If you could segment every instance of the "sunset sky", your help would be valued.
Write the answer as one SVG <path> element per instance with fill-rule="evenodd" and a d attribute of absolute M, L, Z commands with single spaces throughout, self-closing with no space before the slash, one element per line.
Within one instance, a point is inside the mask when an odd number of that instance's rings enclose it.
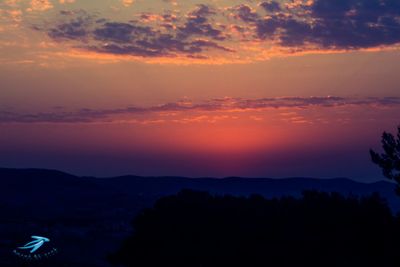
<path fill-rule="evenodd" d="M 128 174 L 151 175 L 272 177 L 306 176 L 315 177 L 350 177 L 364 182 L 382 179 L 381 171 L 369 160 L 369 148 L 379 149 L 381 132 L 386 131 L 394 132 L 400 120 L 400 0 L 283 0 L 279 1 L 231 0 L 0 0 L 0 167 L 30 167 L 58 169 L 80 175 L 106 176 Z"/>

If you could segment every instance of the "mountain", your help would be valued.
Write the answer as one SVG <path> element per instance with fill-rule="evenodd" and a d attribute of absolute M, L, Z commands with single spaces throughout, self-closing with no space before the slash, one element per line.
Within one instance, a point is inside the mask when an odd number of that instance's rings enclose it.
<path fill-rule="evenodd" d="M 394 192 L 395 185 L 390 182 L 382 181 L 371 183 L 363 183 L 344 178 L 325 179 L 307 178 L 303 177 L 275 179 L 267 178 L 249 178 L 229 177 L 221 179 L 207 178 L 163 177 L 122 176 L 109 178 L 80 177 L 54 170 L 32 169 L 14 169 L 0 168 L 0 203 L 7 205 L 43 205 L 50 208 L 55 205 L 66 204 L 72 206 L 75 202 L 85 203 L 85 205 L 94 204 L 99 201 L 102 205 L 105 198 L 111 198 L 106 201 L 114 201 L 136 199 L 154 200 L 165 195 L 174 194 L 183 189 L 191 189 L 210 192 L 216 194 L 248 195 L 253 194 L 259 194 L 268 198 L 288 195 L 293 196 L 299 196 L 303 190 L 317 190 L 327 192 L 338 192 L 345 195 L 352 194 L 362 196 L 377 192 L 388 201 L 389 206 L 395 211 L 400 210 L 400 204 Z"/>
<path fill-rule="evenodd" d="M 281 179 L 228 177 L 223 179 L 203 178 L 122 176 L 109 178 L 80 177 L 54 170 L 32 169 L 14 169 L 0 168 L 0 234 L 2 238 L 0 245 L 0 266 L 7 266 L 7 262 L 2 263 L 1 259 L 6 259 L 13 247 L 19 242 L 23 242 L 33 234 L 40 234 L 50 236 L 57 242 L 60 248 L 60 258 L 74 266 L 107 266 L 104 259 L 106 255 L 117 248 L 123 238 L 127 236 L 132 230 L 130 224 L 134 216 L 143 209 L 151 206 L 160 197 L 177 193 L 183 189 L 190 189 L 208 192 L 221 195 L 228 194 L 239 196 L 248 196 L 252 194 L 258 194 L 268 198 L 286 196 L 299 197 L 304 190 L 316 190 L 326 192 L 338 192 L 345 195 L 365 196 L 376 192 L 386 199 L 392 211 L 396 212 L 400 211 L 400 202 L 394 191 L 395 187 L 393 183 L 383 181 L 372 183 L 360 183 L 346 178 L 324 179 L 306 178 L 302 177 Z"/>

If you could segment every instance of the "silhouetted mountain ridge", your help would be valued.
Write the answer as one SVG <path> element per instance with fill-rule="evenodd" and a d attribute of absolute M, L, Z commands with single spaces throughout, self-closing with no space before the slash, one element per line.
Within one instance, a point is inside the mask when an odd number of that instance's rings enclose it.
<path fill-rule="evenodd" d="M 56 196 L 59 200 L 63 193 L 65 198 L 78 199 L 88 197 L 109 197 L 113 194 L 129 198 L 155 198 L 176 193 L 183 189 L 190 189 L 219 194 L 246 195 L 259 194 L 268 197 L 278 197 L 286 195 L 300 196 L 302 191 L 310 189 L 327 192 L 338 192 L 344 194 L 366 195 L 377 192 L 388 201 L 392 209 L 400 211 L 400 205 L 394 192 L 394 184 L 386 181 L 381 181 L 370 183 L 362 183 L 346 178 L 323 179 L 302 177 L 277 179 L 271 178 L 243 178 L 239 177 L 213 178 L 192 178 L 168 176 L 162 177 L 145 177 L 130 175 L 104 178 L 86 177 L 80 177 L 56 170 L 34 169 L 20 169 L 0 168 L 0 201 L 7 201 L 7 198 L 17 194 L 23 198 L 48 199 Z M 37 190 L 44 193 L 38 198 Z"/>
<path fill-rule="evenodd" d="M 324 192 L 338 192 L 344 195 L 350 195 L 365 196 L 377 192 L 386 200 L 393 211 L 400 211 L 400 202 L 394 191 L 395 184 L 384 181 L 372 183 L 360 183 L 347 178 L 321 179 L 303 177 L 282 179 L 229 177 L 221 179 L 208 178 L 160 177 L 121 176 L 117 177 L 102 178 L 77 176 L 55 170 L 31 169 L 14 169 L 0 168 L 0 234 L 2 238 L 0 242 L 0 259 L 10 258 L 8 265 L 0 261 L 2 266 L 13 266 L 11 251 L 16 245 L 25 240 L 33 234 L 40 234 L 58 242 L 63 252 L 58 259 L 62 262 L 69 262 L 70 266 L 108 266 L 104 256 L 116 250 L 126 236 L 132 232 L 131 222 L 136 215 L 145 208 L 151 208 L 156 201 L 162 197 L 176 194 L 185 188 L 197 191 L 206 191 L 214 195 L 250 196 L 256 194 L 269 198 L 288 196 L 300 197 L 303 190 L 316 190 Z"/>

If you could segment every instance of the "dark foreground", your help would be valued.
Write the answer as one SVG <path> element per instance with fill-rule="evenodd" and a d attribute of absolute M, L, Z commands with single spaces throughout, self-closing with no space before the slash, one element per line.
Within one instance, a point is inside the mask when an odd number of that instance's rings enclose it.
<path fill-rule="evenodd" d="M 229 197 L 215 197 L 207 193 L 188 191 L 183 191 L 176 196 L 166 197 L 157 202 L 154 208 L 142 212 L 134 222 L 135 232 L 111 258 L 112 262 L 126 266 L 162 266 L 189 267 L 206 266 L 210 267 L 233 266 L 276 266 L 289 267 L 296 266 L 319 267 L 374 266 L 378 267 L 399 266 L 400 232 L 400 220 L 392 216 L 390 211 L 383 201 L 376 195 L 360 199 L 352 197 L 346 198 L 338 194 L 319 193 L 314 191 L 305 192 L 303 198 L 295 199 L 290 197 L 268 200 L 260 196 L 252 196 L 248 198 Z"/>
<path fill-rule="evenodd" d="M 314 258 L 327 257 L 327 262 L 336 262 L 340 266 L 391 266 L 393 249 L 398 249 L 391 239 L 397 237 L 398 221 L 391 213 L 399 211 L 399 200 L 394 193 L 395 185 L 385 182 L 369 184 L 359 183 L 346 179 L 325 180 L 302 178 L 294 178 L 278 180 L 233 178 L 221 179 L 192 179 L 176 177 L 155 177 L 149 178 L 128 176 L 103 179 L 88 177 L 78 177 L 57 171 L 0 169 L 0 267 L 21 266 L 99 267 L 111 266 L 109 254 L 112 262 L 129 266 L 167 266 L 183 264 L 187 266 L 229 266 L 238 263 L 243 264 L 241 257 L 245 257 L 248 263 L 241 266 L 285 266 L 287 258 L 298 261 Z M 50 238 L 51 242 L 45 244 L 44 249 L 58 248 L 57 254 L 44 261 L 27 262 L 13 255 L 13 250 L 29 241 L 32 235 L 40 235 Z M 336 195 L 308 195 L 305 199 L 300 199 L 303 190 L 314 190 L 322 192 L 338 192 L 344 195 L 368 196 L 376 191 L 387 200 L 390 208 L 377 197 L 361 200 L 343 198 Z M 211 195 L 186 191 L 176 197 L 161 199 L 154 210 L 141 213 L 143 209 L 152 207 L 158 198 L 176 194 L 186 188 L 193 190 L 210 192 Z M 284 196 L 297 197 L 270 201 L 262 198 L 280 198 Z M 369 264 L 359 259 L 361 249 Z M 130 242 L 121 249 L 124 240 L 130 236 Z M 140 213 L 133 230 L 131 222 Z M 161 258 L 164 264 L 151 261 Z M 331 239 L 332 247 L 323 243 Z M 181 208 L 182 203 L 188 203 L 186 209 Z M 364 265 L 353 264 L 355 259 Z M 340 264 L 333 259 L 344 260 Z M 343 245 L 352 244 L 352 249 Z M 366 258 L 375 255 L 375 260 Z M 171 253 L 170 249 L 175 250 L 177 254 Z M 232 197 L 213 197 L 228 195 Z M 308 213 L 315 217 L 307 217 Z M 378 258 L 380 265 L 376 265 Z"/>

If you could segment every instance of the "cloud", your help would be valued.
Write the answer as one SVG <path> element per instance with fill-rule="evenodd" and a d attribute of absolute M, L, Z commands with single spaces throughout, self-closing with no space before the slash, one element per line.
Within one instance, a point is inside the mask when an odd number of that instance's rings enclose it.
<path fill-rule="evenodd" d="M 21 0 L 5 0 L 4 3 L 6 6 L 11 7 L 16 7 L 20 4 Z"/>
<path fill-rule="evenodd" d="M 15 25 L 21 22 L 23 18 L 22 16 L 23 14 L 22 10 L 16 9 L 13 9 L 9 10 L 4 10 L 4 12 L 0 12 L 0 14 L 10 19 L 10 21 L 14 23 L 14 25 Z"/>
<path fill-rule="evenodd" d="M 322 49 L 353 49 L 368 48 L 386 45 L 392 45 L 400 42 L 400 2 L 391 0 L 350 0 L 346 1 L 314 0 L 312 4 L 294 8 L 290 6 L 283 10 L 272 2 L 265 2 L 260 5 L 269 12 L 274 12 L 270 16 L 258 19 L 255 23 L 257 30 L 257 36 L 261 39 L 278 40 L 281 46 L 302 46 L 313 45 Z"/>
<path fill-rule="evenodd" d="M 120 55 L 128 55 L 146 57 L 173 57 L 178 55 L 182 55 L 188 57 L 201 57 L 204 52 L 210 50 L 218 50 L 228 52 L 233 52 L 233 50 L 216 42 L 224 39 L 222 31 L 215 29 L 208 21 L 207 16 L 215 13 L 208 6 L 200 5 L 189 13 L 187 18 L 184 23 L 172 31 L 165 30 L 134 20 L 127 22 L 118 22 L 92 16 L 81 10 L 73 12 L 61 11 L 60 14 L 62 18 L 57 25 L 51 27 L 46 29 L 48 36 L 57 41 L 77 41 L 74 46 L 79 48 L 100 53 L 104 53 Z M 163 14 L 162 19 L 168 22 L 172 22 L 177 19 L 170 14 Z M 41 27 L 37 30 L 43 30 Z"/>
<path fill-rule="evenodd" d="M 286 54 L 314 52 L 340 52 L 353 50 L 394 48 L 400 43 L 400 2 L 396 0 L 316 0 L 312 1 L 300 0 L 284 0 L 280 1 L 269 0 L 261 2 L 247 1 L 240 4 L 226 7 L 214 0 L 193 6 L 190 2 L 184 9 L 179 5 L 170 10 L 149 13 L 139 12 L 124 20 L 110 18 L 100 13 L 92 13 L 85 11 L 61 11 L 53 23 L 48 23 L 44 26 L 35 28 L 43 31 L 54 40 L 67 43 L 73 48 L 92 52 L 152 58 L 161 57 L 172 58 L 177 57 L 213 59 L 218 56 L 226 58 L 237 59 L 243 58 L 253 60 L 268 58 L 268 54 Z M 50 1 L 40 0 L 32 0 L 32 6 L 42 10 L 52 7 Z M 132 1 L 122 1 L 129 6 Z"/>
<path fill-rule="evenodd" d="M 225 38 L 224 34 L 220 29 L 216 29 L 209 21 L 209 16 L 217 14 L 214 10 L 208 6 L 203 4 L 199 4 L 197 8 L 189 13 L 185 22 L 184 25 L 177 27 L 177 34 L 179 38 L 183 38 L 185 39 L 194 36 L 208 37 L 215 40 L 224 40 Z"/>
<path fill-rule="evenodd" d="M 277 12 L 282 10 L 280 4 L 278 2 L 274 1 L 264 1 L 266 2 L 261 2 L 260 5 L 265 11 L 270 12 Z"/>
<path fill-rule="evenodd" d="M 25 114 L 6 111 L 0 111 L 0 123 L 85 123 L 121 121 L 116 117 L 123 116 L 128 116 L 165 113 L 184 114 L 188 112 L 235 112 L 258 111 L 265 111 L 269 109 L 307 109 L 315 107 L 327 108 L 360 106 L 365 107 L 391 107 L 400 108 L 400 97 L 386 97 L 380 98 L 376 97 L 362 98 L 354 98 L 334 97 L 330 96 L 328 97 L 283 97 L 252 99 L 238 98 L 225 98 L 213 99 L 198 103 L 194 103 L 188 100 L 173 102 L 155 106 L 145 107 L 131 107 L 111 109 L 93 109 L 85 108 L 72 112 L 61 111 L 57 109 L 54 112 Z"/>
<path fill-rule="evenodd" d="M 126 7 L 127 7 L 131 6 L 134 2 L 134 0 L 122 0 L 122 4 Z"/>
<path fill-rule="evenodd" d="M 259 19 L 259 15 L 249 6 L 245 4 L 242 4 L 237 6 L 232 9 L 235 14 L 234 16 L 238 19 L 240 19 L 244 21 L 245 22 L 254 22 L 258 20 Z"/>
<path fill-rule="evenodd" d="M 31 0 L 30 3 L 30 7 L 26 10 L 29 11 L 45 11 L 53 8 L 54 7 L 52 3 L 48 0 Z"/>
<path fill-rule="evenodd" d="M 89 27 L 92 25 L 94 17 L 89 15 L 83 10 L 79 10 L 77 11 L 61 11 L 60 14 L 62 18 L 57 26 L 49 29 L 47 33 L 52 39 L 60 41 L 65 40 L 79 40 L 83 42 L 87 39 L 89 32 Z M 40 27 L 38 30 L 42 30 Z"/>
<path fill-rule="evenodd" d="M 74 3 L 75 3 L 75 0 L 59 0 L 60 5 L 61 4 Z"/>

